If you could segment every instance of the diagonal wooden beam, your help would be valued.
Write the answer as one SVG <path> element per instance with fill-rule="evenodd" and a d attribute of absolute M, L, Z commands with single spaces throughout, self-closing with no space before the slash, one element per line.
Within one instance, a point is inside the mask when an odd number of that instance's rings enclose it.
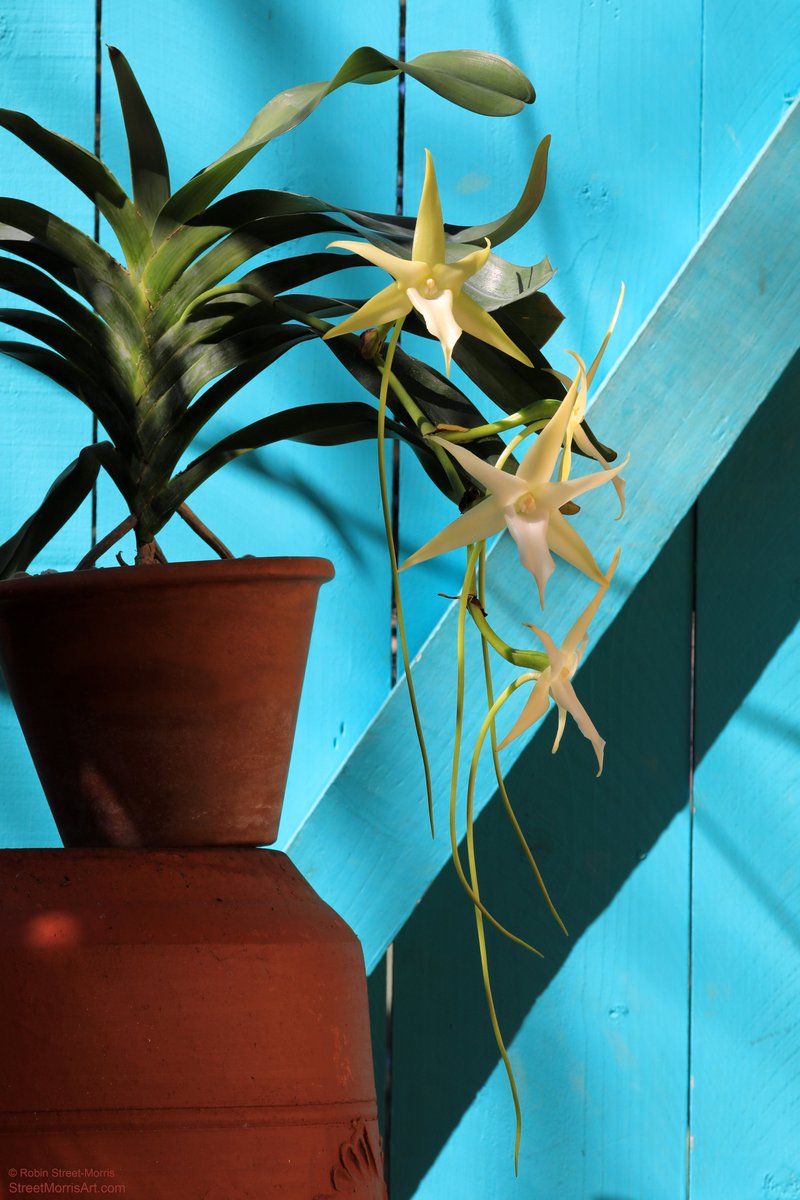
<path fill-rule="evenodd" d="M 632 455 L 627 477 L 629 509 L 623 531 L 611 521 L 613 494 L 588 498 L 580 528 L 602 564 L 608 562 L 618 538 L 625 541 L 623 557 L 612 588 L 592 626 L 595 643 L 611 622 L 800 347 L 800 220 L 795 187 L 800 174 L 800 107 L 795 103 L 641 329 L 596 398 L 593 423 L 607 442 Z M 322 897 L 346 918 L 360 937 L 370 970 L 449 857 L 447 824 L 454 676 L 455 614 L 451 610 L 434 631 L 417 660 L 414 677 L 429 736 L 438 825 L 436 840 L 429 835 L 419 761 L 403 682 L 392 693 L 286 849 Z M 490 553 L 491 620 L 498 629 L 519 630 L 521 603 L 528 596 L 528 619 L 535 620 L 529 576 L 521 574 L 514 545 L 505 534 Z M 548 615 L 554 634 L 562 632 L 593 590 L 578 573 L 561 566 L 548 584 Z M 477 649 L 472 654 L 464 743 L 470 749 L 486 707 Z M 489 755 L 484 755 L 476 796 L 476 814 L 496 791 Z M 522 738 L 502 753 L 508 768 L 526 744 Z M 498 691 L 516 671 L 497 672 Z"/>

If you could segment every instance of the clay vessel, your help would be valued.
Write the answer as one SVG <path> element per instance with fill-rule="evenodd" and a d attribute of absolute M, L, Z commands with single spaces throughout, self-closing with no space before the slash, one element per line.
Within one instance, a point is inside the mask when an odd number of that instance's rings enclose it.
<path fill-rule="evenodd" d="M 343 921 L 316 896 L 283 854 L 251 849 L 147 850 L 11 850 L 0 853 L 0 891 L 2 895 L 0 1010 L 3 1014 L 3 1070 L 0 1074 L 0 1161 L 19 1183 L 96 1184 L 95 1191 L 158 1200 L 380 1200 L 384 1197 L 370 1048 L 365 980 L 360 945 Z"/>
<path fill-rule="evenodd" d="M 12 579 L 0 584 L 0 665 L 64 845 L 137 847 L 271 844 L 277 832 L 318 589 L 334 572 L 328 560 L 311 558 L 246 559 L 104 569 Z"/>

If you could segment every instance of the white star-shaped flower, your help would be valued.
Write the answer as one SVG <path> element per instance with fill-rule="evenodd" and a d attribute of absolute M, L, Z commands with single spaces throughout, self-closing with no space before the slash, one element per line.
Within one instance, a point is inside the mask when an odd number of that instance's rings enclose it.
<path fill-rule="evenodd" d="M 528 366 L 533 366 L 529 358 L 517 348 L 495 320 L 478 304 L 462 292 L 463 284 L 482 268 L 490 254 L 490 243 L 455 262 L 445 262 L 445 238 L 440 200 L 432 157 L 426 149 L 426 170 L 413 241 L 411 261 L 364 243 L 338 240 L 329 245 L 352 251 L 392 275 L 395 281 L 370 299 L 354 313 L 324 335 L 325 340 L 347 333 L 387 324 L 407 315 L 414 308 L 422 317 L 430 334 L 440 341 L 444 354 L 446 370 L 449 376 L 452 348 L 464 331 L 504 352 Z"/>
<path fill-rule="evenodd" d="M 402 570 L 442 553 L 484 540 L 507 527 L 518 546 L 521 562 L 535 577 L 543 608 L 545 584 L 555 568 L 551 550 L 599 583 L 604 578 L 587 545 L 559 510 L 564 504 L 585 492 L 611 481 L 626 464 L 570 480 L 550 482 L 576 399 L 585 389 L 584 365 L 579 361 L 579 370 L 557 411 L 535 439 L 513 474 L 491 465 L 464 447 L 438 437 L 434 438 L 491 494 L 460 516 L 404 562 Z"/>
<path fill-rule="evenodd" d="M 558 750 L 568 714 L 572 715 L 581 732 L 593 745 L 598 763 L 598 776 L 602 773 L 605 742 L 600 735 L 577 696 L 571 681 L 579 665 L 588 640 L 588 628 L 610 583 L 616 569 L 620 552 L 618 548 L 609 569 L 592 600 L 570 630 L 560 648 L 556 647 L 548 633 L 539 627 L 528 625 L 542 642 L 548 655 L 550 665 L 540 674 L 518 719 L 498 748 L 503 748 L 546 714 L 551 696 L 558 706 L 558 726 L 552 753 Z"/>

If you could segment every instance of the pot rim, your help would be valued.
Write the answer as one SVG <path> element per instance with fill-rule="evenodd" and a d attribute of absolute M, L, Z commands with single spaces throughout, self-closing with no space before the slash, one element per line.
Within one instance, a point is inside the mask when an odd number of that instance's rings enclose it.
<path fill-rule="evenodd" d="M 247 556 L 242 558 L 201 560 L 160 564 L 156 566 L 108 566 L 33 575 L 22 575 L 0 582 L 0 601 L 17 600 L 28 591 L 42 598 L 53 592 L 63 593 L 81 590 L 89 584 L 110 593 L 131 586 L 139 588 L 173 586 L 179 587 L 207 581 L 210 575 L 229 583 L 244 583 L 261 580 L 316 580 L 321 584 L 333 578 L 335 571 L 330 560 L 320 557 L 265 557 Z"/>

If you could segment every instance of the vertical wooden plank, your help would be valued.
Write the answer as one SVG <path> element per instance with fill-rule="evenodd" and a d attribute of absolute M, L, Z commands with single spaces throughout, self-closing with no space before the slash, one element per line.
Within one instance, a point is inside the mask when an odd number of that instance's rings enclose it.
<path fill-rule="evenodd" d="M 374 444 L 328 449 L 294 445 L 274 447 L 229 465 L 199 492 L 193 507 L 237 554 L 318 554 L 334 559 L 337 579 L 322 590 L 297 733 L 281 835 L 290 836 L 388 692 L 390 676 L 390 585 L 380 525 Z M 159 13 L 159 38 L 153 38 L 153 10 L 114 0 L 104 0 L 103 40 L 120 47 L 130 60 L 161 127 L 170 157 L 173 186 L 184 181 L 235 141 L 264 103 L 285 87 L 331 76 L 362 36 L 321 0 L 298 7 L 284 0 L 266 5 L 252 0 L 222 9 L 210 0 L 172 3 Z M 365 208 L 394 211 L 397 85 L 351 89 L 335 93 L 304 126 L 268 147 L 230 188 L 279 187 Z M 358 388 L 323 345 L 299 346 L 246 389 L 199 438 L 199 448 L 261 416 L 295 403 L 358 398 Z M 103 149 L 114 169 L 127 179 L 126 149 L 110 70 L 103 69 Z M 388 1 L 370 8 L 370 40 L 392 53 L 397 46 L 396 7 Z M 163 532 L 167 557 L 199 559 L 210 552 L 177 521 Z M 106 530 L 118 519 L 117 501 L 103 492 L 99 525 Z"/>
<path fill-rule="evenodd" d="M 608 740 L 607 767 L 600 781 L 593 777 L 579 733 L 569 724 L 558 757 L 550 755 L 550 737 L 538 738 L 521 755 L 509 778 L 509 792 L 571 936 L 566 940 L 550 917 L 516 846 L 496 795 L 481 816 L 476 831 L 483 895 L 497 916 L 544 951 L 542 961 L 492 935 L 490 951 L 497 1006 L 518 1076 L 524 1117 L 520 1178 L 513 1175 L 513 1108 L 486 1017 L 470 907 L 450 868 L 442 872 L 395 941 L 392 1200 L 455 1200 L 467 1196 L 558 1196 L 562 1200 L 677 1200 L 684 1186 L 688 1042 L 688 793 L 692 529 L 684 520 L 579 674 L 578 692 Z"/>
<path fill-rule="evenodd" d="M 95 99 L 95 0 L 84 0 L 66 5 L 50 0 L 35 5 L 9 0 L 0 17 L 0 105 L 29 113 L 44 125 L 89 146 L 93 144 Z M 77 400 L 24 367 L 4 358 L 0 364 L 0 542 L 10 536 L 38 505 L 49 486 L 83 445 L 91 440 L 91 418 Z M 0 844 L 15 846 L 60 844 L 5 690 L 0 690 L 0 757 L 3 763 Z M 3 168 L 2 193 L 40 204 L 85 231 L 92 232 L 93 214 L 91 203 L 53 169 L 4 130 L 0 134 Z M 90 519 L 87 503 L 36 563 L 35 569 L 70 569 L 88 546 Z M 16 297 L 3 296 L 3 304 L 18 305 Z M 17 336 L 4 328 L 2 338 Z"/>
<path fill-rule="evenodd" d="M 545 352 L 562 371 L 571 368 L 566 348 L 592 357 L 606 328 L 622 279 L 627 285 L 626 303 L 604 366 L 610 368 L 685 259 L 697 237 L 699 148 L 701 0 L 680 0 L 672 5 L 637 4 L 628 0 L 572 0 L 556 5 L 537 0 L 515 5 L 464 4 L 457 0 L 445 0 L 435 5 L 408 0 L 408 56 L 441 46 L 445 30 L 448 44 L 477 46 L 504 54 L 528 72 L 538 93 L 535 105 L 521 115 L 500 121 L 436 109 L 436 100 L 409 86 L 405 142 L 407 210 L 413 212 L 420 192 L 425 145 L 434 153 L 446 219 L 465 223 L 486 221 L 509 210 L 521 191 L 537 143 L 547 132 L 553 135 L 546 199 L 528 227 L 499 248 L 499 253 L 517 263 L 533 263 L 547 254 L 559 272 L 546 291 L 568 317 Z M 463 570 L 461 555 L 415 568 L 404 577 L 415 645 L 421 644 L 443 611 L 437 593 L 457 590 Z M 432 494 L 415 463 L 407 455 L 402 474 L 401 535 L 404 550 L 410 553 L 452 517 L 452 506 Z M 452 376 L 461 385 L 463 378 L 456 366 Z"/>
<path fill-rule="evenodd" d="M 800 1012 L 800 764 L 798 757 L 800 640 L 797 566 L 800 556 L 795 477 L 799 442 L 796 409 L 800 362 L 796 359 L 706 490 L 699 504 L 697 635 L 697 704 L 692 971 L 692 1199 L 713 1200 L 720 1196 L 790 1197 L 800 1189 L 800 1062 L 797 1037 Z"/>
<path fill-rule="evenodd" d="M 705 229 L 783 115 L 786 106 L 800 94 L 800 13 L 794 0 L 766 0 L 762 4 L 749 0 L 706 0 L 704 7 L 702 130 L 702 171 L 701 226 Z"/>

